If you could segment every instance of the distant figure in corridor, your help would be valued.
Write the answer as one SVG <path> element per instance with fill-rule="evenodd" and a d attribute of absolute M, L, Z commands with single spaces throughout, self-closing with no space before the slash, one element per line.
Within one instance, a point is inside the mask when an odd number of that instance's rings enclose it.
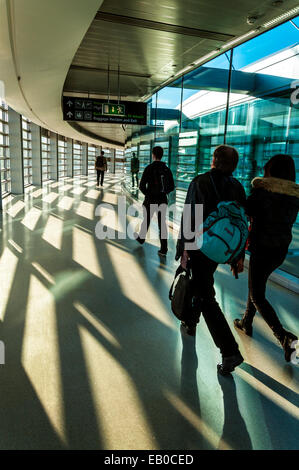
<path fill-rule="evenodd" d="M 133 152 L 131 162 L 131 167 L 132 181 L 132 185 L 133 189 L 135 185 L 135 179 L 136 181 L 136 185 L 138 189 L 139 180 L 138 182 L 139 163 L 139 160 L 135 153 L 136 152 Z"/>
<path fill-rule="evenodd" d="M 185 246 L 193 240 L 185 239 L 182 227 L 177 245 L 176 260 L 181 259 L 181 264 L 184 268 L 188 262 L 192 272 L 193 308 L 187 321 L 181 323 L 182 332 L 195 337 L 197 324 L 202 313 L 215 344 L 220 349 L 222 356 L 222 363 L 218 365 L 218 371 L 224 375 L 231 372 L 244 361 L 242 355 L 222 311 L 215 298 L 214 277 L 218 264 L 197 249 L 187 251 Z M 185 204 L 191 206 L 191 232 L 195 234 L 195 209 L 197 204 L 203 204 L 203 221 L 215 210 L 220 201 L 235 201 L 244 207 L 246 200 L 244 188 L 232 175 L 237 166 L 239 157 L 236 148 L 220 144 L 215 150 L 213 155 L 211 170 L 194 178 L 188 189 Z M 185 226 L 183 214 L 181 227 Z M 244 249 L 240 256 L 246 255 Z"/>
<path fill-rule="evenodd" d="M 160 250 L 157 252 L 162 256 L 166 256 L 168 249 L 168 234 L 166 222 L 166 211 L 168 200 L 167 195 L 174 190 L 174 182 L 172 173 L 165 163 L 161 161 L 163 154 L 163 147 L 157 146 L 152 149 L 152 156 L 153 162 L 144 169 L 140 184 L 140 190 L 145 196 L 143 204 L 143 212 L 144 216 L 139 235 L 136 234 L 136 240 L 142 245 L 145 241 L 146 235 L 152 218 L 155 212 L 155 208 L 157 209 L 158 217 L 159 235 L 161 246 Z"/>
<path fill-rule="evenodd" d="M 97 173 L 97 186 L 98 188 L 100 183 L 101 185 L 102 186 L 103 186 L 104 178 L 104 174 L 106 170 L 107 172 L 107 160 L 105 156 L 104 155 L 104 151 L 101 151 L 101 155 L 96 158 L 95 168 Z"/>
<path fill-rule="evenodd" d="M 234 321 L 235 326 L 250 336 L 252 335 L 252 325 L 256 310 L 260 313 L 271 329 L 284 349 L 286 362 L 289 362 L 292 354 L 295 350 L 291 343 L 298 339 L 295 335 L 285 330 L 281 324 L 273 308 L 265 296 L 267 281 L 271 273 L 281 265 L 286 257 L 289 245 L 292 239 L 292 227 L 297 217 L 299 206 L 299 185 L 295 183 L 295 167 L 293 159 L 287 155 L 278 154 L 271 158 L 264 167 L 264 178 L 256 177 L 252 182 L 253 189 L 252 194 L 248 197 L 246 206 L 247 214 L 252 218 L 252 226 L 249 241 L 250 260 L 249 267 L 249 293 L 247 307 L 242 319 Z"/>

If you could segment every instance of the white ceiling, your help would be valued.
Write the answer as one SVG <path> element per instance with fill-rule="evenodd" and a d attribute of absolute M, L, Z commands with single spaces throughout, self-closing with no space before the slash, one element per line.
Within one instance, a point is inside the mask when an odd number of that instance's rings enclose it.
<path fill-rule="evenodd" d="M 5 99 L 12 108 L 28 117 L 34 122 L 46 128 L 68 137 L 97 144 L 102 144 L 97 140 L 86 137 L 63 121 L 61 100 L 64 82 L 72 60 L 84 36 L 103 0 L 89 0 L 85 2 L 81 0 L 0 0 L 0 80 L 4 80 L 5 88 Z"/>
<path fill-rule="evenodd" d="M 125 140 L 125 133 L 120 125 L 83 124 L 75 129 L 63 121 L 61 105 L 62 93 L 107 97 L 107 74 L 108 62 L 112 72 L 110 76 L 111 97 L 118 95 L 117 70 L 120 66 L 120 91 L 123 99 L 141 100 L 163 82 L 188 65 L 233 38 L 239 36 L 297 6 L 297 0 L 272 1 L 248 0 L 209 0 L 125 0 L 25 0 L 0 0 L 0 79 L 5 82 L 7 103 L 13 108 L 42 126 L 72 138 L 100 144 L 110 140 L 112 148 L 122 146 Z M 247 16 L 257 16 L 254 26 L 246 23 Z"/>

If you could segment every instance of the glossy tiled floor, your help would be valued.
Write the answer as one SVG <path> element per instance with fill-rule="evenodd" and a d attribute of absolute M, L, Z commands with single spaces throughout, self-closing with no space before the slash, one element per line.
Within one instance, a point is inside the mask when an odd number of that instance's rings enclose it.
<path fill-rule="evenodd" d="M 0 449 L 72 448 L 147 449 L 289 449 L 299 448 L 298 429 L 298 396 L 299 366 L 284 364 L 282 352 L 261 318 L 256 318 L 253 339 L 237 337 L 246 361 L 230 378 L 218 378 L 215 365 L 220 357 L 209 336 L 204 321 L 200 323 L 196 339 L 181 337 L 177 322 L 170 313 L 168 291 L 175 267 L 173 260 L 173 241 L 167 260 L 161 261 L 157 254 L 157 241 L 150 241 L 140 248 L 133 240 L 119 239 L 102 241 L 95 237 L 95 228 L 100 216 L 94 216 L 96 206 L 102 202 L 115 205 L 120 191 L 119 178 L 108 176 L 103 190 L 96 190 L 94 179 L 78 178 L 48 184 L 43 188 L 30 188 L 24 197 L 7 197 L 1 221 L 0 297 L 0 340 L 5 342 L 6 364 L 0 367 Z M 246 296 L 246 273 L 236 282 L 225 267 L 221 267 L 216 276 L 218 297 L 230 323 L 244 308 Z M 268 296 L 276 306 L 283 324 L 295 332 L 299 332 L 298 298 L 290 292 L 270 283 Z M 115 224 L 111 208 L 106 210 L 105 225 L 111 229 Z"/>

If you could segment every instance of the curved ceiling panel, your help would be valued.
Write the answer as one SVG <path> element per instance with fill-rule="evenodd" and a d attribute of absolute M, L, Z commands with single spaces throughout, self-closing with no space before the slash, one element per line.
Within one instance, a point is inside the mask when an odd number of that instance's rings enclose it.
<path fill-rule="evenodd" d="M 0 78 L 4 81 L 6 101 L 12 108 L 28 117 L 34 122 L 44 127 L 74 139 L 82 140 L 82 134 L 63 121 L 61 105 L 61 100 L 65 79 L 74 56 L 85 34 L 103 1 L 101 0 L 89 0 L 85 2 L 81 0 L 28 0 L 24 1 L 16 0 L 0 0 Z M 98 144 L 102 142 L 90 137 L 83 137 L 86 142 Z"/>

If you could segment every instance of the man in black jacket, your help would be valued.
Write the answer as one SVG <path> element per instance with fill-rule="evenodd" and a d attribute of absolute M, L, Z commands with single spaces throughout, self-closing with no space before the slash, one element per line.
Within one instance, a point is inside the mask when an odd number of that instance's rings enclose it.
<path fill-rule="evenodd" d="M 136 185 L 138 189 L 138 180 L 139 164 L 139 160 L 135 153 L 136 152 L 133 152 L 131 160 L 131 166 L 132 182 L 132 186 L 134 189 L 135 178 L 136 180 Z"/>
<path fill-rule="evenodd" d="M 107 172 L 107 160 L 105 156 L 104 155 L 104 151 L 101 151 L 101 155 L 96 158 L 95 167 L 97 175 L 97 186 L 98 188 L 100 183 L 101 185 L 102 186 L 103 186 L 104 178 L 104 174 L 106 170 Z"/>
<path fill-rule="evenodd" d="M 145 196 L 143 207 L 144 216 L 139 235 L 135 238 L 139 243 L 143 245 L 152 217 L 157 210 L 158 216 L 159 233 L 161 248 L 158 252 L 161 256 L 166 256 L 168 248 L 168 234 L 166 222 L 166 212 L 168 200 L 167 198 L 167 194 L 174 190 L 174 182 L 172 173 L 165 163 L 161 161 L 163 154 L 163 148 L 159 146 L 153 147 L 152 154 L 153 162 L 145 168 L 141 179 L 139 188 Z"/>
<path fill-rule="evenodd" d="M 225 318 L 215 298 L 214 281 L 214 274 L 217 268 L 217 263 L 206 257 L 200 250 L 190 249 L 194 237 L 187 240 L 184 234 L 186 230 L 186 221 L 183 214 L 180 234 L 177 245 L 176 259 L 182 258 L 183 263 L 188 257 L 192 269 L 194 297 L 194 306 L 198 311 L 190 312 L 189 322 L 183 322 L 182 327 L 187 334 L 194 335 L 201 311 L 209 330 L 217 347 L 219 347 L 222 355 L 222 363 L 218 367 L 219 372 L 225 374 L 230 372 L 243 361 L 237 344 Z M 203 204 L 203 221 L 217 208 L 217 204 L 221 201 L 236 201 L 245 206 L 246 196 L 243 186 L 231 176 L 238 163 L 238 152 L 232 147 L 221 145 L 215 149 L 212 162 L 212 170 L 198 176 L 190 183 L 185 203 L 191 206 L 191 218 L 187 222 L 191 224 L 189 232 L 194 234 L 197 205 Z M 213 182 L 221 199 L 218 199 Z M 244 268 L 240 262 L 240 270 Z"/>

